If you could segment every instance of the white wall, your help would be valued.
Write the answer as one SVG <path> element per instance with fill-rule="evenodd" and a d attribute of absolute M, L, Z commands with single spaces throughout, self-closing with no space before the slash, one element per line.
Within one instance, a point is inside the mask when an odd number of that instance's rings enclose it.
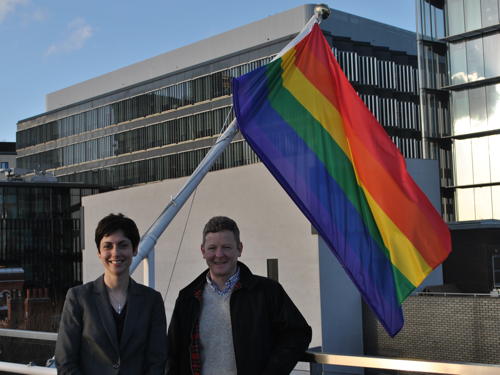
<path fill-rule="evenodd" d="M 206 268 L 200 252 L 201 232 L 204 225 L 209 218 L 216 215 L 227 215 L 238 222 L 244 247 L 241 259 L 257 274 L 266 275 L 266 258 L 279 258 L 279 280 L 313 328 L 313 339 L 310 346 L 323 346 L 323 351 L 357 355 L 363 353 L 362 334 L 361 297 L 329 250 L 319 244 L 317 235 L 312 235 L 310 224 L 261 163 L 209 173 L 203 180 L 193 198 L 190 198 L 159 240 L 156 253 L 156 287 L 165 297 L 165 306 L 169 320 L 179 290 Z M 159 215 L 172 196 L 176 194 L 187 178 L 181 178 L 124 189 L 83 198 L 85 235 L 85 249 L 83 253 L 83 281 L 91 281 L 102 273 L 102 268 L 97 258 L 93 235 L 97 222 L 111 212 L 121 212 L 135 220 L 142 234 Z M 409 172 L 438 209 L 439 207 L 438 162 L 429 160 L 407 160 Z M 425 286 L 442 282 L 441 269 L 437 269 L 424 281 Z M 168 293 L 167 287 L 178 250 L 179 255 Z M 133 275 L 137 281 L 142 281 L 142 266 Z M 307 368 L 307 364 L 299 364 L 299 368 Z M 323 267 L 319 267 L 320 255 Z M 321 301 L 320 288 L 324 296 Z"/>
<path fill-rule="evenodd" d="M 209 173 L 201 183 L 194 196 L 194 202 L 191 197 L 159 240 L 156 252 L 156 287 L 165 297 L 165 308 L 169 320 L 179 290 L 206 268 L 200 252 L 201 234 L 204 225 L 210 217 L 217 215 L 229 216 L 238 223 L 244 248 L 241 259 L 255 274 L 266 275 L 266 258 L 279 258 L 279 280 L 312 327 L 314 336 L 310 346 L 321 346 L 321 318 L 318 255 L 318 236 L 311 234 L 311 225 L 261 163 L 246 166 Z M 181 178 L 119 190 L 83 198 L 84 214 L 85 246 L 83 253 L 83 281 L 93 280 L 103 272 L 97 257 L 94 239 L 94 231 L 98 221 L 107 214 L 120 212 L 136 220 L 142 235 L 158 216 L 169 201 L 171 196 L 175 195 L 186 180 Z M 142 265 L 133 275 L 135 280 L 142 281 Z M 167 288 L 178 250 L 178 258 L 168 293 Z"/>

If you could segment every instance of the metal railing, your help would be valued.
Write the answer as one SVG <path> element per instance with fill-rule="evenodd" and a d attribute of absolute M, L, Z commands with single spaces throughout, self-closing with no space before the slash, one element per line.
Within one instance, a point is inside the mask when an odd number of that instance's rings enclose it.
<path fill-rule="evenodd" d="M 47 367 L 35 366 L 28 364 L 27 365 L 7 362 L 0 362 L 0 371 L 3 371 L 18 374 L 47 375 L 57 375 L 57 369 Z"/>
<path fill-rule="evenodd" d="M 17 338 L 32 339 L 38 340 L 55 341 L 57 340 L 57 333 L 53 332 L 35 331 L 28 330 L 12 329 L 8 329 L 0 328 L 0 336 Z"/>
<path fill-rule="evenodd" d="M 420 296 L 434 296 L 455 297 L 472 297 L 476 298 L 481 297 L 496 297 L 500 296 L 493 291 L 489 293 L 471 293 L 449 292 L 437 292 L 430 291 L 426 292 L 417 292 L 411 295 Z"/>
<path fill-rule="evenodd" d="M 320 365 L 331 365 L 388 370 L 410 371 L 415 372 L 438 374 L 471 375 L 500 375 L 500 365 L 469 363 L 453 363 L 429 361 L 361 356 L 341 355 L 307 351 L 301 361 Z M 57 370 L 52 368 L 14 363 L 0 361 L 0 371 L 4 371 L 19 374 L 26 374 L 41 375 L 46 374 L 57 375 Z M 31 331 L 8 329 L 0 329 L 0 336 L 52 341 L 56 341 L 58 333 Z"/>
<path fill-rule="evenodd" d="M 303 359 L 304 362 L 319 364 L 366 368 L 389 370 L 409 371 L 416 372 L 438 374 L 471 375 L 500 375 L 500 365 L 468 363 L 451 363 L 431 361 L 386 358 L 378 357 L 360 356 L 340 355 L 307 351 Z"/>

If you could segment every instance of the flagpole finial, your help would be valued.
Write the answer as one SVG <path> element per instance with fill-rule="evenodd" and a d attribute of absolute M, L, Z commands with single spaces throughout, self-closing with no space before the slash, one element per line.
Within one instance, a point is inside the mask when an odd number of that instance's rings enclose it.
<path fill-rule="evenodd" d="M 325 4 L 319 4 L 315 7 L 314 12 L 317 16 L 323 20 L 327 19 L 330 15 L 331 12 L 329 7 Z"/>

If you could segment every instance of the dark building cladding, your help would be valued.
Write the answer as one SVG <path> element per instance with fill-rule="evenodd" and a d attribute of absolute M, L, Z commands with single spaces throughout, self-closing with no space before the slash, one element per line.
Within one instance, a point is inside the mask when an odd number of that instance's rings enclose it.
<path fill-rule="evenodd" d="M 61 181 L 80 182 L 119 187 L 190 175 L 208 151 L 221 131 L 222 126 L 232 120 L 231 97 L 231 79 L 266 64 L 294 35 L 289 33 L 285 36 L 253 45 L 222 56 L 212 56 L 209 60 L 132 84 L 128 87 L 105 91 L 99 95 L 53 108 L 48 112 L 19 122 L 17 136 L 18 164 L 19 168 L 35 168 L 52 171 Z M 416 40 L 413 33 L 334 10 L 330 27 L 325 21 L 322 28 L 343 70 L 371 111 L 383 125 L 406 158 L 422 157 L 418 88 L 416 45 L 401 52 L 403 42 Z M 242 138 L 238 135 L 213 166 L 214 170 L 255 163 L 259 160 Z M 303 6 L 283 13 L 287 20 L 302 12 L 309 18 L 313 7 Z M 243 33 L 237 29 L 226 34 L 235 34 L 235 41 Z M 363 34 L 370 42 L 352 39 Z M 192 61 L 191 52 L 186 50 L 184 59 Z M 374 44 L 381 40 L 387 43 L 384 47 Z M 373 41 L 372 36 L 378 34 L 378 40 Z"/>
<path fill-rule="evenodd" d="M 447 284 L 455 286 L 458 291 L 465 293 L 489 293 L 493 290 L 500 287 L 500 246 L 498 241 L 500 234 L 500 221 L 496 220 L 460 222 L 450 224 L 453 247 L 453 251 L 443 265 L 443 278 Z"/>
<path fill-rule="evenodd" d="M 25 283 L 25 288 L 48 288 L 52 298 L 63 298 L 66 291 L 69 287 L 80 284 L 82 280 L 81 263 L 81 197 L 109 190 L 101 187 L 77 184 L 0 181 L 0 267 L 20 267 L 24 269 Z"/>
<path fill-rule="evenodd" d="M 0 153 L 7 154 L 15 154 L 16 152 L 16 143 L 14 142 L 0 142 Z"/>

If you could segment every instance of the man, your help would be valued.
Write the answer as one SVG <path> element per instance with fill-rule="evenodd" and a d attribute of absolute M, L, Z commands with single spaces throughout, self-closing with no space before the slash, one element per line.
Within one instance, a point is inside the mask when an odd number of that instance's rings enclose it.
<path fill-rule="evenodd" d="M 185 288 L 179 292 L 168 333 L 169 347 L 167 370 L 167 375 L 261 375 L 265 374 L 272 375 L 289 374 L 308 346 L 311 339 L 311 328 L 278 282 L 255 275 L 242 263 L 238 261 L 243 249 L 237 225 L 231 218 L 218 216 L 209 220 L 204 229 L 201 250 L 203 256 L 208 266 L 208 270 L 204 272 Z"/>

